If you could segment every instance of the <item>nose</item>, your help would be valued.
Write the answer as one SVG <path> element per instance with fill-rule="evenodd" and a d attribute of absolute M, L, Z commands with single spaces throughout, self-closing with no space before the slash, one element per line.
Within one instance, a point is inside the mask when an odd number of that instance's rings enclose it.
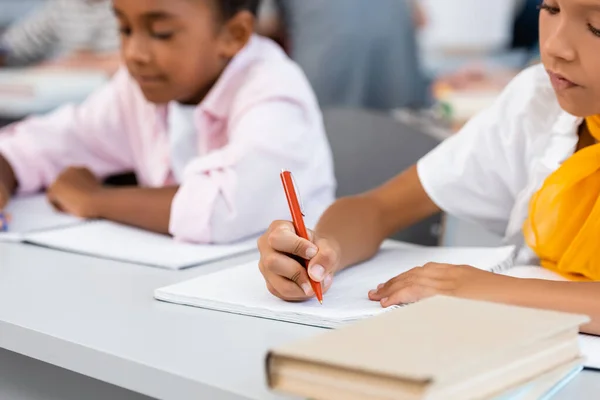
<path fill-rule="evenodd" d="M 122 43 L 123 49 L 123 55 L 126 61 L 135 63 L 140 64 L 145 64 L 151 62 L 151 54 L 148 41 L 140 35 L 133 35 L 128 38 Z"/>
<path fill-rule="evenodd" d="M 548 56 L 565 61 L 574 61 L 577 55 L 575 48 L 572 44 L 573 43 L 570 39 L 569 32 L 564 21 L 558 21 L 555 26 L 555 29 L 548 34 L 542 44 L 542 48 Z"/>

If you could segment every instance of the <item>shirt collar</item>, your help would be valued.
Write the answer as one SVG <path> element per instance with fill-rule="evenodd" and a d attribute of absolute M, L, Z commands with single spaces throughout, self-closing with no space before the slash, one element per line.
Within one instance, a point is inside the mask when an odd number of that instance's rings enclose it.
<path fill-rule="evenodd" d="M 235 93 L 241 85 L 241 81 L 245 78 L 244 70 L 255 60 L 257 51 L 257 39 L 254 35 L 248 43 L 229 63 L 217 81 L 211 89 L 205 98 L 198 107 L 204 111 L 219 119 L 226 119 L 230 112 L 230 110 Z"/>
<path fill-rule="evenodd" d="M 201 110 L 220 120 L 226 119 L 230 112 L 230 110 L 235 93 L 245 76 L 242 72 L 256 59 L 257 49 L 259 44 L 257 36 L 253 35 L 243 49 L 230 61 L 217 81 L 200 104 L 196 108 L 196 115 Z M 157 113 L 164 126 L 166 126 L 168 114 L 168 104 L 157 105 Z"/>

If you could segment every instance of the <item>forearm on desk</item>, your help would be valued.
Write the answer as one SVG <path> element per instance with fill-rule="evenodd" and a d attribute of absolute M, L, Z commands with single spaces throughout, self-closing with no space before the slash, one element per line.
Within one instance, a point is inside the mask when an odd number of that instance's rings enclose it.
<path fill-rule="evenodd" d="M 97 217 L 163 234 L 169 234 L 169 226 L 171 210 L 171 205 L 179 187 L 151 188 L 144 188 L 132 187 L 130 188 L 107 188 L 102 190 L 94 199 Z"/>
<path fill-rule="evenodd" d="M 571 282 L 551 281 L 532 279 L 515 279 L 511 284 L 513 288 L 507 291 L 499 301 L 510 304 L 527 307 L 553 310 L 564 312 L 588 315 L 592 322 L 582 327 L 582 332 L 591 334 L 600 335 L 600 282 Z"/>
<path fill-rule="evenodd" d="M 13 169 L 9 162 L 0 154 L 0 184 L 4 185 L 5 187 L 10 193 L 14 193 L 17 189 L 18 183 Z"/>
<path fill-rule="evenodd" d="M 341 268 L 345 268 L 370 258 L 376 254 L 383 241 L 389 236 L 414 224 L 440 211 L 426 193 L 421 185 L 415 165 L 382 186 L 362 195 L 340 199 L 324 213 L 315 230 L 318 236 L 334 241 L 340 247 L 341 261 Z"/>

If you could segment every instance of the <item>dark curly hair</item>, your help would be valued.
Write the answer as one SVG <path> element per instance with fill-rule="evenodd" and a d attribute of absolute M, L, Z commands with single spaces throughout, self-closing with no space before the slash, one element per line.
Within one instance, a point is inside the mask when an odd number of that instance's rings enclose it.
<path fill-rule="evenodd" d="M 252 12 L 256 17 L 258 11 L 260 0 L 213 0 L 217 7 L 220 12 L 223 19 L 228 20 L 236 15 L 238 12 L 246 10 Z"/>

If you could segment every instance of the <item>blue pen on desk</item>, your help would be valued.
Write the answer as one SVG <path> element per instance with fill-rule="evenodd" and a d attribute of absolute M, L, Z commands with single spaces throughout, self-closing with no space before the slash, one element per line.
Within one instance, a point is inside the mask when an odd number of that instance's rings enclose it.
<path fill-rule="evenodd" d="M 8 219 L 4 213 L 0 212 L 0 232 L 7 232 L 8 230 Z"/>

